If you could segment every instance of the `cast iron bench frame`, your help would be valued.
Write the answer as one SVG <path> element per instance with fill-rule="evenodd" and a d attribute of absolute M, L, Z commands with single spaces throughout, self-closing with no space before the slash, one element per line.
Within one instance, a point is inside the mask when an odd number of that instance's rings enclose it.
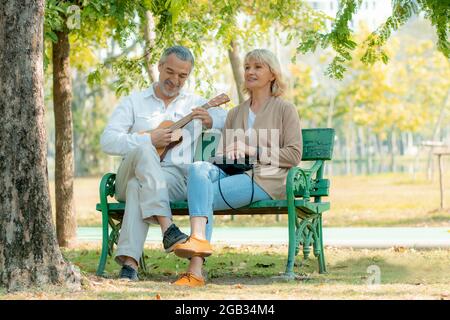
<path fill-rule="evenodd" d="M 325 161 L 332 159 L 335 131 L 331 128 L 302 129 L 303 143 L 302 165 L 306 162 L 313 163 L 310 168 L 293 167 L 289 170 L 286 183 L 286 190 L 287 198 L 283 200 L 265 200 L 256 202 L 237 211 L 231 210 L 215 211 L 213 215 L 272 214 L 288 214 L 288 232 L 289 236 L 288 255 L 285 274 L 288 278 L 294 278 L 294 261 L 302 245 L 304 260 L 309 258 L 311 244 L 313 248 L 313 253 L 318 259 L 319 273 L 327 273 L 323 244 L 322 221 L 322 213 L 330 209 L 330 203 L 322 201 L 322 197 L 328 196 L 330 183 L 328 179 L 323 178 Z M 107 197 L 114 197 L 115 191 L 115 173 L 107 173 L 102 178 L 100 184 L 100 202 L 96 206 L 96 210 L 102 212 L 102 250 L 96 274 L 103 277 L 108 254 L 113 256 L 114 246 L 118 242 L 123 215 L 125 207 L 125 202 L 109 202 Z M 203 132 L 198 146 L 194 160 L 205 160 L 214 154 L 215 147 L 211 148 L 211 143 L 217 144 L 221 133 Z M 189 215 L 187 201 L 171 202 L 172 215 Z M 140 266 L 141 272 L 146 273 L 144 254 L 140 260 Z"/>

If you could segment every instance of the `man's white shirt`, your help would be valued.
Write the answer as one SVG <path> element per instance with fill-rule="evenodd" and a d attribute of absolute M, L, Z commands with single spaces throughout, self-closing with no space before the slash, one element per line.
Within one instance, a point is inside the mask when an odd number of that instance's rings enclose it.
<path fill-rule="evenodd" d="M 170 120 L 175 122 L 192 112 L 193 108 L 199 107 L 207 103 L 206 99 L 197 95 L 181 90 L 177 97 L 166 108 L 163 100 L 156 97 L 153 86 L 144 91 L 140 92 L 136 92 L 127 97 L 123 98 L 110 117 L 108 124 L 103 132 L 100 140 L 101 146 L 104 152 L 111 155 L 115 155 L 124 156 L 139 145 L 147 143 L 152 143 L 149 134 L 139 134 L 140 131 L 145 131 L 154 129 L 158 127 L 160 123 L 166 120 Z M 192 162 L 197 141 L 202 131 L 202 125 L 200 119 L 195 119 L 183 128 L 183 140 L 180 144 L 168 151 L 163 162 L 171 162 L 177 164 Z M 207 109 L 213 121 L 212 128 L 217 129 L 222 129 L 224 125 L 227 113 L 223 108 L 217 107 Z"/>

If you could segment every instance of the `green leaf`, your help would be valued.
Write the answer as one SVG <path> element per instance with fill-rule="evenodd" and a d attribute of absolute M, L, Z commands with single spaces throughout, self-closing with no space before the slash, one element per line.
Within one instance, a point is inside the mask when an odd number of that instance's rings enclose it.
<path fill-rule="evenodd" d="M 45 37 L 49 39 L 54 43 L 58 42 L 58 38 L 56 34 L 52 31 L 46 31 L 45 33 Z"/>

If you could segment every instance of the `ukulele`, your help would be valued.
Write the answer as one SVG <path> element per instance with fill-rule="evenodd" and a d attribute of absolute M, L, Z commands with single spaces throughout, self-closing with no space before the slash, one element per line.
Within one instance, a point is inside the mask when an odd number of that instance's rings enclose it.
<path fill-rule="evenodd" d="M 166 120 L 160 123 L 160 125 L 156 128 L 168 128 L 173 132 L 182 128 L 188 124 L 189 122 L 193 120 L 193 113 L 191 113 L 176 122 L 170 120 Z M 220 94 L 200 107 L 206 110 L 212 107 L 219 106 L 230 101 L 230 98 L 225 94 Z M 180 137 L 176 139 L 169 144 L 165 147 L 160 147 L 156 149 L 160 157 L 161 162 L 169 150 L 177 145 L 182 142 L 182 137 L 180 134 Z M 146 132 L 151 132 L 150 130 Z"/>

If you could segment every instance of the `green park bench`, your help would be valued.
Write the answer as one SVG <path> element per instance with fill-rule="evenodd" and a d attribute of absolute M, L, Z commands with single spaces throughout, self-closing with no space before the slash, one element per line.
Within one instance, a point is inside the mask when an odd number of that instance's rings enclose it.
<path fill-rule="evenodd" d="M 323 178 L 325 160 L 332 160 L 334 140 L 334 129 L 328 128 L 319 128 L 315 129 L 303 129 L 303 150 L 301 167 L 290 168 L 287 178 L 286 187 L 287 200 L 265 200 L 256 202 L 237 211 L 231 210 L 215 211 L 213 215 L 242 215 L 288 214 L 288 230 L 289 238 L 288 255 L 285 276 L 289 278 L 294 277 L 294 261 L 302 245 L 304 258 L 308 258 L 312 245 L 314 255 L 318 258 L 319 272 L 326 273 L 326 267 L 323 244 L 322 221 L 322 213 L 330 209 L 330 203 L 322 201 L 322 197 L 328 196 L 330 183 L 328 179 Z M 96 206 L 96 210 L 102 212 L 102 250 L 96 275 L 103 276 L 108 255 L 113 256 L 114 247 L 118 241 L 126 202 L 109 202 L 109 197 L 113 198 L 115 193 L 115 173 L 107 173 L 102 178 L 100 184 L 100 202 Z M 195 160 L 206 160 L 214 154 L 220 135 L 216 132 L 203 132 L 196 149 Z M 171 202 L 172 215 L 189 215 L 187 201 Z M 141 272 L 146 272 L 145 261 L 141 256 L 140 263 Z M 306 164 L 310 164 L 310 168 L 302 168 Z"/>

